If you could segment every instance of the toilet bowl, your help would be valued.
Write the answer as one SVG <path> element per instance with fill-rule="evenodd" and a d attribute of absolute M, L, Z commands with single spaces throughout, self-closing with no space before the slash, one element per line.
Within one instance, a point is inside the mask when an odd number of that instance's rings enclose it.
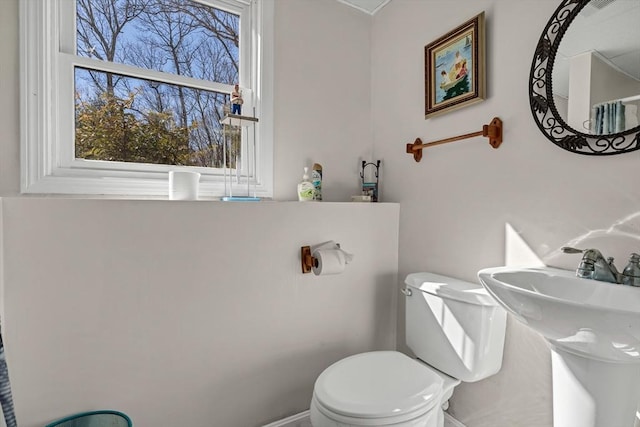
<path fill-rule="evenodd" d="M 442 417 L 442 403 L 447 401 L 454 386 L 461 382 L 397 351 L 378 351 L 359 354 L 340 360 L 325 370 L 317 379 L 310 409 L 312 426 L 327 427 L 378 426 L 411 427 L 437 426 L 437 420 Z"/>
<path fill-rule="evenodd" d="M 405 279 L 407 344 L 418 358 L 412 358 L 397 351 L 376 351 L 352 355 L 336 362 L 323 371 L 316 381 L 310 408 L 311 423 L 315 427 L 391 426 L 396 427 L 443 427 L 445 410 L 454 389 L 461 381 L 474 382 L 494 374 L 501 368 L 506 320 L 506 314 L 480 285 L 430 273 L 413 273 Z"/>

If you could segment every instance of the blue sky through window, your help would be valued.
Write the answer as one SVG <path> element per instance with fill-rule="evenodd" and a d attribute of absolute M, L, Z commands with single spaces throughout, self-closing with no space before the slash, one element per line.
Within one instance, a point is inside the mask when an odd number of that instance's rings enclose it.
<path fill-rule="evenodd" d="M 186 0 L 76 0 L 77 55 L 156 71 L 227 84 L 237 83 L 239 64 L 239 16 L 212 7 Z M 98 70 L 76 67 L 74 79 L 76 90 L 76 113 L 92 111 L 96 114 L 98 110 L 86 108 L 91 105 L 98 106 L 110 100 L 132 100 L 127 104 L 127 113 L 136 120 L 147 124 L 151 117 L 156 118 L 163 114 L 167 134 L 158 134 L 158 141 L 171 137 L 176 128 L 182 128 L 188 139 L 179 150 L 189 150 L 189 155 L 162 156 L 158 158 L 104 154 L 109 151 L 101 146 L 87 151 L 79 150 L 76 137 L 76 156 L 82 158 L 156 163 L 183 164 L 195 166 L 220 167 L 223 161 L 220 154 L 222 141 L 219 121 L 222 114 L 222 105 L 229 99 L 227 94 L 195 89 Z M 142 143 L 129 135 L 123 134 L 132 147 Z"/>

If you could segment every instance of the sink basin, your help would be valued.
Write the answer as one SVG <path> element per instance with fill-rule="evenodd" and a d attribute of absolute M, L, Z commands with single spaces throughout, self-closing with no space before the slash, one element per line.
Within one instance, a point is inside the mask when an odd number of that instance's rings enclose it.
<path fill-rule="evenodd" d="M 490 294 L 517 319 L 542 335 L 550 345 L 552 358 L 554 427 L 600 427 L 604 426 L 633 427 L 640 398 L 640 288 L 575 277 L 575 272 L 547 267 L 533 268 L 494 267 L 478 271 L 478 278 Z"/>
<path fill-rule="evenodd" d="M 479 279 L 491 295 L 504 307 L 521 321 L 544 336 L 551 343 L 583 356 L 615 362 L 623 362 L 640 363 L 640 288 L 620 285 L 588 279 L 578 278 L 573 271 L 550 268 L 524 268 L 498 267 L 481 270 L 478 274 Z"/>

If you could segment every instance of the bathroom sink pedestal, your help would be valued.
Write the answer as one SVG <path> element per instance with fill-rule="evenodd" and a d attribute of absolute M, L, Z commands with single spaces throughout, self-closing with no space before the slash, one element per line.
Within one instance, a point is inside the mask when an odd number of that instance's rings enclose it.
<path fill-rule="evenodd" d="M 640 288 L 576 277 L 576 272 L 548 267 L 496 267 L 481 270 L 478 274 L 480 280 L 494 298 L 520 321 L 543 336 L 552 347 L 553 414 L 554 427 L 634 427 L 637 408 L 640 401 Z"/>
<path fill-rule="evenodd" d="M 554 427 L 595 427 L 610 426 L 633 427 L 640 398 L 640 360 L 636 363 L 599 360 L 567 351 L 557 345 L 550 343 L 552 352 L 553 414 Z"/>

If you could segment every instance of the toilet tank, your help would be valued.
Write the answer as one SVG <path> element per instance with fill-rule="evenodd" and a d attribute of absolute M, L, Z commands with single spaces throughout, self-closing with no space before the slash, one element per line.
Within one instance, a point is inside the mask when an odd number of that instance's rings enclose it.
<path fill-rule="evenodd" d="M 411 273 L 404 279 L 408 290 L 406 298 L 406 343 L 419 359 L 450 376 L 465 382 L 472 382 L 480 380 L 497 373 L 501 369 L 506 325 L 506 311 L 500 307 L 481 285 L 431 273 Z"/>

